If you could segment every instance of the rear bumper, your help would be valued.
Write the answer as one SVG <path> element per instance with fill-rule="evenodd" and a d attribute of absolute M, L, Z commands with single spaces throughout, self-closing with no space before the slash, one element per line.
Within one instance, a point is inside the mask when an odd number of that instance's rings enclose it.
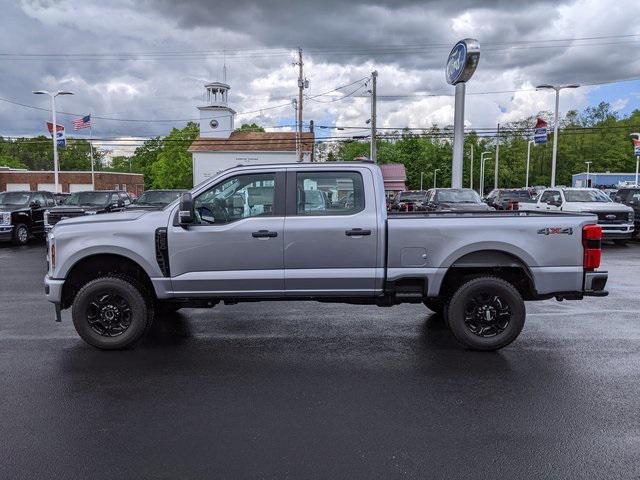
<path fill-rule="evenodd" d="M 590 271 L 585 273 L 584 278 L 584 282 L 583 291 L 585 296 L 598 296 L 600 297 L 608 295 L 608 291 L 604 290 L 608 279 L 608 272 L 604 271 Z"/>

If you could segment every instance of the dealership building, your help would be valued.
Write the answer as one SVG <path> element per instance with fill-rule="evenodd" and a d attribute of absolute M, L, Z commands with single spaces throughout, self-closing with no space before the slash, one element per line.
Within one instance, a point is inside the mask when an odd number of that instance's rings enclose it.
<path fill-rule="evenodd" d="M 603 173 L 593 172 L 588 173 L 585 172 L 572 175 L 572 187 L 593 187 L 616 188 L 624 184 L 635 184 L 636 177 L 636 173 L 615 173 L 607 172 Z"/>
<path fill-rule="evenodd" d="M 54 183 L 54 171 L 31 171 L 0 166 L 0 192 L 27 190 L 34 191 L 39 190 L 55 192 Z M 95 190 L 122 190 L 139 196 L 144 190 L 144 179 L 142 174 L 132 173 L 95 171 Z M 93 190 L 91 171 L 59 171 L 60 192 L 71 193 L 79 191 Z"/>

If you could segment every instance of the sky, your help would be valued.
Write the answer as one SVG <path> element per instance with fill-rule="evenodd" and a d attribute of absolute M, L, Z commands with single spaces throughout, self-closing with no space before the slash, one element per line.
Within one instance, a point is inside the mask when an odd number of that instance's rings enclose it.
<path fill-rule="evenodd" d="M 298 45 L 303 49 L 305 76 L 309 81 L 304 108 L 305 123 L 313 119 L 316 125 L 365 127 L 370 115 L 367 78 L 373 70 L 378 70 L 378 126 L 389 128 L 443 126 L 453 124 L 453 87 L 444 80 L 444 64 L 455 41 L 469 37 L 479 40 L 481 48 L 480 66 L 467 85 L 465 124 L 472 129 L 490 127 L 553 109 L 553 93 L 534 91 L 539 83 L 580 83 L 583 87 L 561 92 L 561 113 L 608 101 L 623 115 L 640 107 L 640 54 L 640 31 L 634 18 L 638 0 L 523 1 L 519 0 L 421 0 L 343 1 L 239 0 L 229 1 L 201 0 L 178 2 L 171 0 L 0 0 L 0 136 L 44 134 L 49 99 L 30 93 L 37 89 L 70 90 L 74 96 L 59 97 L 57 111 L 94 116 L 94 137 L 107 138 L 161 136 L 197 117 L 206 81 L 221 81 L 226 63 L 230 105 L 239 113 L 235 123 L 255 122 L 266 127 L 289 127 L 295 122 L 290 100 L 297 95 L 297 68 L 293 65 Z M 321 135 L 353 135 L 360 131 L 319 129 Z M 61 114 L 58 121 L 71 130 L 72 115 Z"/>

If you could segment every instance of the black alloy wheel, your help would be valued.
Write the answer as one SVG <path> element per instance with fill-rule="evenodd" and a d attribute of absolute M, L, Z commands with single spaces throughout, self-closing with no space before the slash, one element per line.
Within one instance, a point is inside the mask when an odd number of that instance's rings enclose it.
<path fill-rule="evenodd" d="M 88 323 L 92 330 L 100 335 L 108 337 L 115 337 L 121 335 L 130 327 L 132 318 L 132 312 L 131 307 L 127 300 L 119 295 L 107 291 L 103 292 L 97 292 L 89 303 L 85 314 Z"/>
<path fill-rule="evenodd" d="M 480 337 L 487 338 L 493 337 L 505 331 L 511 319 L 511 311 L 507 302 L 498 295 L 494 295 L 484 292 L 473 297 L 466 303 L 464 311 L 464 322 L 468 329 L 474 334 Z"/>

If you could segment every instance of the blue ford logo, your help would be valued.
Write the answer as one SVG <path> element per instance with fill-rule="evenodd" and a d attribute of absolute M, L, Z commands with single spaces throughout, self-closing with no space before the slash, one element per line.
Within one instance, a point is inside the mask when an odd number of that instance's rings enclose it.
<path fill-rule="evenodd" d="M 480 47 L 477 40 L 468 38 L 460 41 L 454 46 L 449 55 L 445 70 L 446 79 L 449 84 L 455 85 L 455 84 L 468 81 L 472 76 L 478 64 L 480 55 Z"/>
<path fill-rule="evenodd" d="M 446 75 L 448 83 L 455 84 L 463 72 L 464 71 L 466 56 L 466 46 L 463 42 L 459 42 L 454 47 L 449 55 L 446 67 Z"/>

